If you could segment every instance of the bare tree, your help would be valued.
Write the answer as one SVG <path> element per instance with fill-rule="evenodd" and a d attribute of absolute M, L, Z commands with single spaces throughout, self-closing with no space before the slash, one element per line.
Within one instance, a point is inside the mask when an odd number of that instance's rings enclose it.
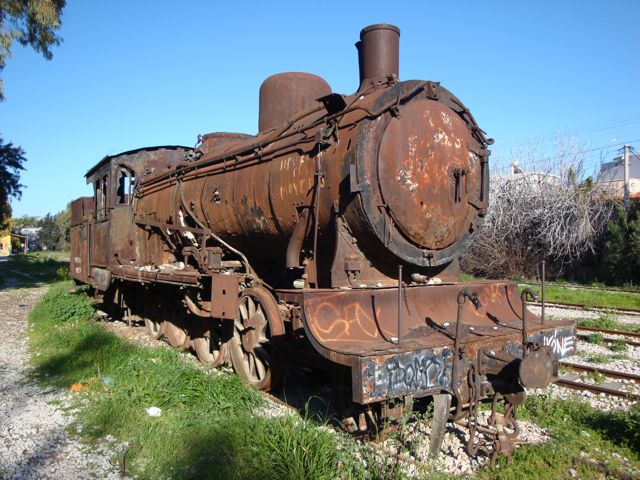
<path fill-rule="evenodd" d="M 490 205 L 483 225 L 470 240 L 462 261 L 463 268 L 470 273 L 490 277 L 535 276 L 541 259 L 545 258 L 558 273 L 575 264 L 594 248 L 601 237 L 615 205 L 610 196 L 596 185 L 590 177 L 584 178 L 584 153 L 586 149 L 568 137 L 559 137 L 555 142 L 552 154 L 542 158 L 537 145 L 531 145 L 522 150 L 510 152 L 508 172 L 503 165 L 491 179 Z"/>

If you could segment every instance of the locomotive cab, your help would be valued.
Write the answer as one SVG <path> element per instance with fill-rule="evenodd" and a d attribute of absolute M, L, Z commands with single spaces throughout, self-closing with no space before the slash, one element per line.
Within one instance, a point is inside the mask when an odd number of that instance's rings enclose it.
<path fill-rule="evenodd" d="M 89 284 L 102 291 L 109 289 L 113 269 L 123 265 L 133 266 L 141 265 L 139 253 L 154 247 L 147 245 L 146 239 L 133 229 L 133 206 L 135 195 L 136 180 L 163 170 L 173 167 L 182 160 L 189 148 L 176 146 L 167 146 L 138 149 L 111 156 L 106 156 L 85 174 L 86 182 L 93 186 L 93 197 L 83 197 L 72 202 L 71 234 L 73 251 L 72 255 L 71 276 L 77 280 Z"/>

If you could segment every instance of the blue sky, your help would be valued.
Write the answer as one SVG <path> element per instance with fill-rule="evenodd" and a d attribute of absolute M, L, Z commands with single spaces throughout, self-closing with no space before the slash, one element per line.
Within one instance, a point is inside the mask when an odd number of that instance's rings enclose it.
<path fill-rule="evenodd" d="M 626 141 L 640 148 L 640 1 L 550 1 L 348 2 L 323 2 L 105 1 L 69 1 L 63 15 L 62 46 L 55 48 L 53 61 L 47 61 L 30 49 L 17 46 L 3 73 L 6 101 L 0 104 L 0 136 L 25 149 L 29 161 L 21 178 L 25 187 L 21 201 L 13 201 L 14 216 L 61 211 L 71 199 L 91 193 L 82 175 L 105 155 L 143 146 L 170 144 L 193 145 L 198 134 L 216 131 L 257 132 L 258 87 L 266 76 L 283 71 L 306 71 L 323 76 L 337 93 L 353 93 L 359 81 L 355 43 L 362 27 L 375 23 L 393 23 L 400 28 L 400 78 L 438 80 L 469 106 L 480 126 L 495 140 L 494 159 L 533 140 L 548 146 L 559 132 L 571 134 L 588 150 L 587 161 L 595 165 L 603 149 L 604 155 L 610 157 Z"/>

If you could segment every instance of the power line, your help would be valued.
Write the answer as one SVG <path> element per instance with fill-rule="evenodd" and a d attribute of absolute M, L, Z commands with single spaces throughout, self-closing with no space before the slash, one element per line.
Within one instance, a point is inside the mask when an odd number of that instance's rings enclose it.
<path fill-rule="evenodd" d="M 594 134 L 611 130 L 625 130 L 636 125 L 640 124 L 640 114 L 633 114 L 633 115 L 616 119 L 584 126 L 573 130 L 566 130 L 564 133 L 573 136 L 595 136 Z M 532 137 L 527 140 L 517 141 L 517 142 L 505 144 L 505 148 L 512 148 L 523 145 L 534 143 L 538 140 L 543 144 L 556 139 L 558 134 L 562 134 L 563 130 L 559 129 L 554 133 Z"/>
<path fill-rule="evenodd" d="M 569 152 L 565 155 L 559 154 L 538 158 L 534 156 L 527 162 L 529 169 L 533 165 L 538 165 L 542 163 L 561 159 L 564 157 L 573 157 L 597 152 L 601 153 L 600 158 L 594 158 L 593 155 L 588 155 L 582 158 L 583 167 L 591 166 L 595 170 L 597 160 L 602 161 L 602 151 L 609 150 L 636 142 L 640 142 L 640 138 L 638 138 L 618 143 Z M 498 163 L 497 169 L 494 167 L 493 171 L 499 173 L 508 170 L 511 159 L 508 155 L 504 158 L 500 158 L 500 160 L 492 163 Z"/>

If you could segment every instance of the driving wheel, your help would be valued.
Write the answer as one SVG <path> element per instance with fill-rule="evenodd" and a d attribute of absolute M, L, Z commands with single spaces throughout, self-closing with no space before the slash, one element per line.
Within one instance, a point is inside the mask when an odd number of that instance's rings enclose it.
<path fill-rule="evenodd" d="M 268 390 L 276 386 L 282 377 L 284 349 L 284 326 L 279 313 L 276 301 L 272 295 L 265 289 L 261 287 L 243 289 L 239 298 L 236 318 L 234 322 L 233 335 L 229 342 L 229 347 L 233 366 L 235 370 L 244 380 L 262 390 Z"/>
<path fill-rule="evenodd" d="M 146 330 L 150 338 L 154 340 L 158 340 L 162 337 L 163 333 L 162 322 L 159 322 L 150 318 L 146 318 L 144 319 Z"/>
<path fill-rule="evenodd" d="M 212 320 L 208 320 L 200 319 L 198 327 L 198 335 L 192 339 L 192 345 L 200 362 L 207 368 L 214 368 L 220 366 L 225 358 L 221 353 L 220 342 L 220 336 Z"/>
<path fill-rule="evenodd" d="M 176 318 L 172 320 L 165 320 L 163 323 L 163 335 L 171 346 L 183 349 L 187 348 L 189 344 L 189 336 L 183 325 L 182 321 Z"/>

